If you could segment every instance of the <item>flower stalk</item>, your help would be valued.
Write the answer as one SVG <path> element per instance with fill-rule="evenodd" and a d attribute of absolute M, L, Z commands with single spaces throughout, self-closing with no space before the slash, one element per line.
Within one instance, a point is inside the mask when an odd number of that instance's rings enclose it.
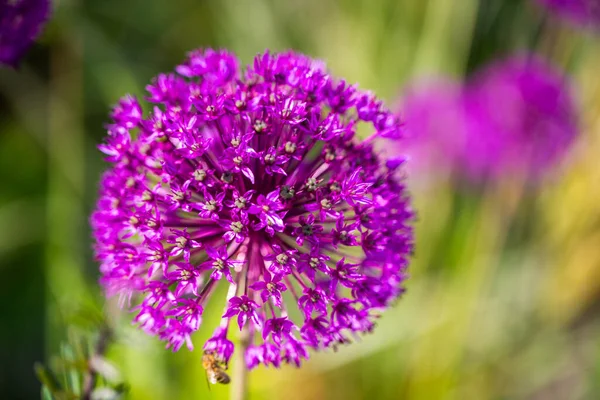
<path fill-rule="evenodd" d="M 239 350 L 236 354 L 236 358 L 234 364 L 234 369 L 232 374 L 231 391 L 231 400 L 246 400 L 248 392 L 248 368 L 245 359 L 246 350 L 250 344 L 250 336 L 248 327 L 246 327 L 241 331 L 239 346 Z"/>

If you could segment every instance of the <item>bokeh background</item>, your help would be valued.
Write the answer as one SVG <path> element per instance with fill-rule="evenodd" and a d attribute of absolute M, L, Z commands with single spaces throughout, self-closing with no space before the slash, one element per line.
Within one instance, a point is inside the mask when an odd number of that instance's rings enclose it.
<path fill-rule="evenodd" d="M 403 90 L 416 80 L 443 77 L 460 81 L 490 61 L 518 52 L 534 51 L 570 74 L 580 114 L 581 133 L 564 161 L 538 184 L 525 188 L 519 176 L 474 187 L 449 174 L 412 175 L 409 180 L 418 212 L 416 252 L 405 297 L 380 320 L 375 333 L 335 353 L 315 354 L 302 368 L 258 369 L 250 374 L 250 399 L 600 399 L 600 118 L 600 34 L 554 17 L 532 0 L 225 0 L 217 1 L 195 0 L 56 0 L 51 21 L 18 70 L 0 69 L 0 399 L 35 399 L 41 396 L 33 365 L 38 361 L 64 372 L 77 367 L 77 343 L 95 340 L 94 320 L 105 315 L 116 336 L 106 356 L 119 369 L 128 399 L 228 399 L 227 387 L 207 386 L 199 351 L 170 353 L 159 340 L 138 332 L 99 291 L 97 265 L 93 262 L 88 217 L 94 205 L 100 173 L 106 167 L 96 146 L 101 142 L 110 106 L 127 92 L 143 97 L 145 85 L 160 71 L 169 71 L 197 46 L 232 49 L 247 64 L 258 51 L 294 49 L 325 60 L 334 73 L 373 91 L 393 105 L 401 103 Z M 221 304 L 208 308 L 202 329 L 193 337 L 197 347 L 211 334 L 221 311 Z M 57 362 L 57 355 L 75 360 L 70 364 Z"/>

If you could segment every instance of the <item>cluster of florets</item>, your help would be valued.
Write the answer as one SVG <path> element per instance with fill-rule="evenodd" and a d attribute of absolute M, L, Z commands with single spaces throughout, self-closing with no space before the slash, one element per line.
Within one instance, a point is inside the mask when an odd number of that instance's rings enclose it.
<path fill-rule="evenodd" d="M 50 0 L 0 0 L 0 64 L 6 64 L 11 66 L 15 66 L 39 34 L 50 13 Z"/>
<path fill-rule="evenodd" d="M 382 159 L 372 146 L 379 137 L 398 139 L 402 123 L 373 96 L 329 75 L 322 63 L 295 53 L 259 55 L 242 75 L 236 57 L 224 51 L 196 50 L 172 74 L 159 74 L 147 88 L 149 102 L 157 104 L 146 119 L 137 100 L 127 96 L 114 108 L 106 142 L 100 148 L 114 165 L 103 177 L 100 197 L 92 221 L 96 242 L 96 254 L 101 263 L 101 281 L 109 295 L 118 294 L 133 305 L 140 328 L 168 342 L 175 351 L 185 344 L 192 349 L 190 334 L 199 329 L 204 308 L 220 282 L 229 288 L 221 325 L 203 348 L 227 363 L 235 348 L 230 338 L 232 326 L 246 332 L 251 343 L 245 355 L 248 366 L 296 363 L 308 357 L 308 348 L 325 348 L 349 341 L 353 334 L 372 331 L 376 316 L 402 294 L 413 237 L 410 224 L 413 214 L 402 179 L 402 159 Z M 363 124 L 370 126 L 371 136 L 360 142 L 355 130 Z"/>
<path fill-rule="evenodd" d="M 415 166 L 425 165 L 446 171 L 452 167 L 469 179 L 512 177 L 517 173 L 528 178 L 536 178 L 563 159 L 577 135 L 577 110 L 568 81 L 564 76 L 543 60 L 532 55 L 525 55 L 498 61 L 478 72 L 463 85 L 445 81 L 436 82 L 410 90 L 403 104 L 407 126 L 406 152 L 415 158 Z"/>

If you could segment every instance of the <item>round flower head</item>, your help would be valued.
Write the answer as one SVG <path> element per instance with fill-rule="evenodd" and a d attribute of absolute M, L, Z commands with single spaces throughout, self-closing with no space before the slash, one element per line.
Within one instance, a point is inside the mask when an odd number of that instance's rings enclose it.
<path fill-rule="evenodd" d="M 470 84 L 466 99 L 468 112 L 469 136 L 467 143 L 471 172 L 475 174 L 508 175 L 514 172 L 537 175 L 558 162 L 566 153 L 577 134 L 576 111 L 567 82 L 564 77 L 540 59 L 531 56 L 514 58 L 497 62 L 483 70 Z"/>
<path fill-rule="evenodd" d="M 49 0 L 0 0 L 0 64 L 15 66 L 40 33 L 42 26 L 48 18 L 50 10 L 50 4 Z"/>
<path fill-rule="evenodd" d="M 538 2 L 547 7 L 561 16 L 579 25 L 588 25 L 596 29 L 600 28 L 600 0 L 538 0 Z"/>
<path fill-rule="evenodd" d="M 100 147 L 113 165 L 101 182 L 101 195 L 92 218 L 98 259 L 101 263 L 101 281 L 109 295 L 116 294 L 134 303 L 135 321 L 145 331 L 162 338 L 176 351 L 184 344 L 192 348 L 190 335 L 200 327 L 203 311 L 209 302 L 225 308 L 220 325 L 204 346 L 205 352 L 226 366 L 234 350 L 232 332 L 246 330 L 250 342 L 245 355 L 247 366 L 297 364 L 308 357 L 308 348 L 328 348 L 348 341 L 353 334 L 372 331 L 377 315 L 402 293 L 408 259 L 412 249 L 412 211 L 402 180 L 401 161 L 382 158 L 372 147 L 379 137 L 399 138 L 401 122 L 373 96 L 329 75 L 322 63 L 295 53 L 261 55 L 241 74 L 236 57 L 224 51 L 196 50 L 172 74 L 159 74 L 147 88 L 149 102 L 157 104 L 145 119 L 137 99 L 126 97 L 114 108 L 106 142 Z M 354 134 L 361 123 L 370 126 L 371 136 L 362 142 Z M 226 300 L 212 296 L 218 284 L 229 287 Z"/>

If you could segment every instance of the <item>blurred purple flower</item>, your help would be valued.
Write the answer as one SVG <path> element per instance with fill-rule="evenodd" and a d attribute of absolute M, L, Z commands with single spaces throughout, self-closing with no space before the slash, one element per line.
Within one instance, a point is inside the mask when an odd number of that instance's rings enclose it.
<path fill-rule="evenodd" d="M 479 72 L 463 86 L 447 81 L 438 81 L 410 90 L 403 104 L 407 126 L 407 146 L 405 150 L 409 157 L 408 165 L 422 173 L 433 170 L 446 171 L 453 169 L 467 178 L 478 180 L 484 178 L 507 176 L 514 173 L 535 177 L 561 160 L 577 135 L 577 111 L 572 98 L 568 80 L 543 60 L 530 55 L 498 61 Z"/>
<path fill-rule="evenodd" d="M 406 123 L 406 131 L 405 150 L 409 157 L 407 164 L 408 168 L 426 174 L 435 170 L 448 170 L 463 163 L 466 156 L 465 151 L 465 144 L 467 139 L 466 120 L 462 86 L 456 82 L 438 79 L 433 81 L 419 83 L 414 85 L 406 91 L 402 107 Z"/>
<path fill-rule="evenodd" d="M 107 293 L 135 302 L 136 321 L 143 330 L 166 341 L 176 351 L 184 344 L 192 348 L 191 334 L 200 327 L 203 312 L 219 281 L 229 286 L 229 296 L 220 325 L 203 348 L 227 364 L 234 350 L 230 330 L 247 328 L 252 342 L 245 355 L 249 368 L 262 364 L 278 366 L 285 362 L 299 365 L 310 347 L 317 349 L 348 342 L 352 334 L 372 331 L 376 315 L 401 295 L 413 241 L 412 224 L 413 213 L 403 180 L 402 163 L 388 161 L 372 147 L 381 138 L 401 137 L 401 121 L 372 96 L 328 74 L 323 64 L 297 53 L 259 55 L 242 75 L 236 58 L 228 52 L 208 50 L 194 50 L 174 74 L 160 74 L 148 87 L 148 101 L 158 104 L 145 120 L 136 99 L 126 96 L 114 109 L 106 143 L 99 148 L 113 165 L 102 179 L 99 202 L 91 220 L 96 240 L 95 254 L 101 264 L 101 282 Z M 362 142 L 355 135 L 359 125 L 369 125 L 372 135 Z"/>
<path fill-rule="evenodd" d="M 542 59 L 531 56 L 523 56 L 499 61 L 480 71 L 470 82 L 466 99 L 469 127 L 469 137 L 466 148 L 470 170 L 475 175 L 488 174 L 496 176 L 517 173 L 529 174 L 533 177 L 537 176 L 560 161 L 569 149 L 577 134 L 577 112 L 572 96 L 568 80 L 560 73 Z"/>
<path fill-rule="evenodd" d="M 49 0 L 0 0 L 0 64 L 8 65 L 13 67 L 17 66 L 20 60 L 40 33 L 43 25 L 49 17 L 51 7 Z"/>
<path fill-rule="evenodd" d="M 600 0 L 536 0 L 541 4 L 545 6 L 552 11 L 565 18 L 579 25 L 589 25 L 596 29 L 600 28 Z"/>

